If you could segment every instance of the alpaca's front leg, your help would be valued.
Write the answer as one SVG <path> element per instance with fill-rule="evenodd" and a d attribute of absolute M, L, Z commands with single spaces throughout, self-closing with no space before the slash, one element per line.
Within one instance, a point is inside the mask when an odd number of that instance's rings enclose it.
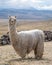
<path fill-rule="evenodd" d="M 26 49 L 22 48 L 24 49 L 21 48 L 21 50 L 20 55 L 22 59 L 24 59 L 26 55 Z"/>
<path fill-rule="evenodd" d="M 26 55 L 19 54 L 21 55 L 19 56 L 23 59 L 24 59 Z"/>
<path fill-rule="evenodd" d="M 24 59 L 26 55 L 27 54 L 21 53 L 20 55 L 22 59 Z"/>

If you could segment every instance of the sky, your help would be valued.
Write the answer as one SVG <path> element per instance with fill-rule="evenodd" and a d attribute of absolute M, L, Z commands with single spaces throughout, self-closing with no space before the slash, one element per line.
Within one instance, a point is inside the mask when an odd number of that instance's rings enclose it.
<path fill-rule="evenodd" d="M 52 0 L 0 0 L 0 8 L 11 8 L 22 9 L 35 8 L 41 10 L 52 10 Z"/>

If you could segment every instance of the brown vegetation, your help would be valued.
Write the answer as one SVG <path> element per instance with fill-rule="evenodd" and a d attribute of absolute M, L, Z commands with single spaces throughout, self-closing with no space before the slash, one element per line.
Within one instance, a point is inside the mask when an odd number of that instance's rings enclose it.
<path fill-rule="evenodd" d="M 45 45 L 44 50 L 45 48 L 44 54 L 42 60 L 35 60 L 34 56 L 33 51 L 27 56 L 26 57 L 25 59 L 20 59 L 20 58 L 16 53 L 11 45 L 1 46 L 0 47 L 0 65 L 9 65 L 7 64 L 12 65 L 30 65 L 28 64 L 33 65 L 51 65 L 52 63 L 52 42 L 47 42 L 43 44 Z"/>
<path fill-rule="evenodd" d="M 52 42 L 46 42 L 44 43 L 45 47 L 44 47 L 45 51 L 44 51 L 43 59 L 38 61 L 38 60 L 36 60 L 34 59 L 33 51 L 25 59 L 20 59 L 20 57 L 15 52 L 12 46 L 11 45 L 6 45 L 6 46 L 0 46 L 0 65 L 8 65 L 9 64 L 9 65 L 52 65 Z M 26 22 L 26 23 L 22 22 L 20 23 L 18 22 L 19 23 L 17 29 L 19 32 L 20 30 L 29 30 L 29 29 L 41 29 L 41 30 L 46 30 L 47 31 L 47 30 L 51 30 L 52 31 L 52 21 L 48 21 L 48 22 L 30 22 L 30 23 L 29 22 Z M 5 22 L 2 22 L 0 23 L 0 35 L 6 34 L 6 32 L 8 31 L 8 24 L 5 23 Z M 30 57 L 32 57 L 30 58 Z M 5 23 L 5 24 L 4 23 Z M 4 25 L 3 24 L 4 24 Z"/>

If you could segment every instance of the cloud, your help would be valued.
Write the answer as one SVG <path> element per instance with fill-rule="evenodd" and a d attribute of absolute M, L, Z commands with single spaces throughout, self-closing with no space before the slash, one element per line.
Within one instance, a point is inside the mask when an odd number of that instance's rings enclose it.
<path fill-rule="evenodd" d="M 52 10 L 52 0 L 0 0 L 0 7 L 13 8 L 30 8 L 33 7 L 31 8 L 43 9 L 47 9 Z"/>
<path fill-rule="evenodd" d="M 48 10 L 52 10 L 52 5 L 48 6 L 44 6 L 39 8 L 39 9 Z"/>

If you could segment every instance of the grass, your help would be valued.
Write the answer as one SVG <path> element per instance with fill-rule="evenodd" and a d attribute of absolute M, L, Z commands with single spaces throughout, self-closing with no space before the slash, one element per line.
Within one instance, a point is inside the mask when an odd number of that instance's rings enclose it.
<path fill-rule="evenodd" d="M 47 30 L 51 30 L 52 32 L 52 21 L 43 21 L 39 22 L 29 21 L 31 22 L 27 21 L 22 22 L 24 21 L 19 22 L 21 21 L 17 22 L 17 31 L 27 30 L 36 29 Z M 4 22 L 1 22 L 0 25 L 0 35 L 6 34 L 6 33 L 8 30 L 8 21 L 7 24 L 4 20 Z M 6 24 L 5 25 L 5 23 L 6 23 Z"/>
<path fill-rule="evenodd" d="M 34 54 L 33 51 L 28 55 L 27 55 L 25 59 L 21 59 L 18 55 L 18 53 L 17 55 L 12 46 L 13 45 L 10 45 L 0 46 L 0 65 L 52 65 L 52 42 L 45 42 L 44 45 L 45 45 L 44 48 L 45 51 L 44 52 L 43 59 L 41 60 L 37 60 L 34 58 Z M 25 22 L 17 22 L 17 31 L 26 30 L 36 29 L 47 30 L 52 30 L 52 21 L 44 22 L 46 21 L 42 22 L 44 21 L 40 22 L 36 22 L 32 21 L 34 22 L 30 21 L 31 22 L 27 21 Z M 7 33 L 8 29 L 8 22 L 7 24 L 4 20 L 4 22 L 1 22 L 0 25 L 0 36 Z"/>
<path fill-rule="evenodd" d="M 43 57 L 41 60 L 37 60 L 34 58 L 34 54 L 33 51 L 28 55 L 27 55 L 25 59 L 21 59 L 16 53 L 13 48 L 12 45 L 1 46 L 0 49 L 0 65 L 6 65 L 4 64 L 15 65 L 51 65 L 52 63 L 52 42 L 45 42 L 44 45 L 44 49 L 45 49 Z"/>

